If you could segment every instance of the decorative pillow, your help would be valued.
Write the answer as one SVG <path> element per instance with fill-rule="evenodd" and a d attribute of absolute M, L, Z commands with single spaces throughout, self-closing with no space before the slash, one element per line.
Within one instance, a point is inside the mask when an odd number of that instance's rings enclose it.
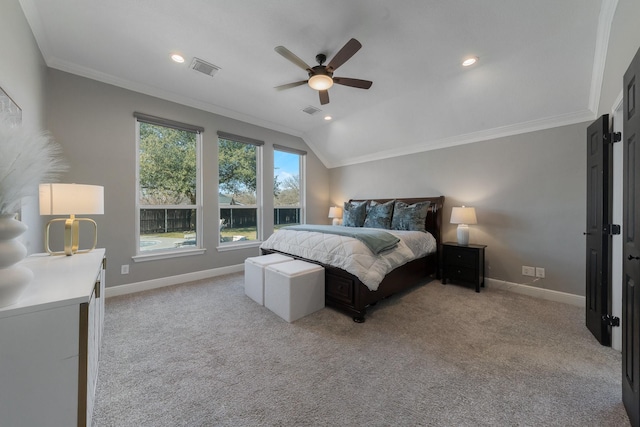
<path fill-rule="evenodd" d="M 426 232 L 425 223 L 430 204 L 430 202 L 421 202 L 410 205 L 400 201 L 396 201 L 394 208 L 391 228 L 397 230 L 412 230 Z"/>
<path fill-rule="evenodd" d="M 366 210 L 366 216 L 363 227 L 390 229 L 391 225 L 394 205 L 394 200 L 382 204 L 374 201 L 370 202 Z"/>
<path fill-rule="evenodd" d="M 366 216 L 367 201 L 358 203 L 352 202 L 344 202 L 343 215 L 343 226 L 354 227 L 362 227 Z"/>

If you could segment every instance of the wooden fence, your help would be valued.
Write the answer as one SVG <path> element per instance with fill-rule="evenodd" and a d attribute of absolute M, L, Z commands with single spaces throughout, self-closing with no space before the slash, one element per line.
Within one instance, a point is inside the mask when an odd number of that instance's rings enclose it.
<path fill-rule="evenodd" d="M 196 221 L 196 211 L 188 209 L 142 209 L 140 212 L 140 234 L 153 234 L 177 232 L 186 232 L 195 231 Z M 257 223 L 257 209 L 237 208 L 221 208 L 220 215 L 224 222 L 224 228 L 245 228 L 256 227 Z M 274 208 L 274 225 L 300 224 L 300 208 Z"/>
<path fill-rule="evenodd" d="M 196 211 L 189 209 L 142 209 L 140 212 L 140 234 L 151 234 L 176 232 L 195 231 L 196 215 Z"/>

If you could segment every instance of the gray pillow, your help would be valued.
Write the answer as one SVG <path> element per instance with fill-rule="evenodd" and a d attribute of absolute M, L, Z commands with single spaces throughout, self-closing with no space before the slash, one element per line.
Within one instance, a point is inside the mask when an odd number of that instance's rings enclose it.
<path fill-rule="evenodd" d="M 358 203 L 354 202 L 344 202 L 343 215 L 343 226 L 354 227 L 362 227 L 366 216 L 367 201 Z"/>
<path fill-rule="evenodd" d="M 363 227 L 390 229 L 391 225 L 394 206 L 394 200 L 382 204 L 374 201 L 370 202 L 366 210 L 366 216 Z"/>
<path fill-rule="evenodd" d="M 397 230 L 412 230 L 426 232 L 425 223 L 430 204 L 430 201 L 416 203 L 411 205 L 400 201 L 396 201 L 394 208 L 391 228 Z"/>

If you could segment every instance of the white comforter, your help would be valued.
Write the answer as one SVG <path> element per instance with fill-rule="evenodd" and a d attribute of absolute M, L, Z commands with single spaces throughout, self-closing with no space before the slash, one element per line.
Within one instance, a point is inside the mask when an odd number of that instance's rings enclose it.
<path fill-rule="evenodd" d="M 342 269 L 356 276 L 371 290 L 376 290 L 386 274 L 398 267 L 412 260 L 419 258 L 436 251 L 436 240 L 431 234 L 415 231 L 384 230 L 396 236 L 401 239 L 396 248 L 377 255 L 373 254 L 363 243 L 356 239 L 337 235 L 314 232 L 281 229 L 270 236 L 266 241 L 262 243 L 261 248 L 270 249 L 316 261 Z"/>

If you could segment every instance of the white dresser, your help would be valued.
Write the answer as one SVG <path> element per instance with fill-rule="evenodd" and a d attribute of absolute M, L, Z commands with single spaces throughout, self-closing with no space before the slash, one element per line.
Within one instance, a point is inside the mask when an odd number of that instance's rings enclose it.
<path fill-rule="evenodd" d="M 41 426 L 62 427 L 91 425 L 104 316 L 104 289 L 105 249 L 96 249 L 89 253 L 70 256 L 50 256 L 46 254 L 36 254 L 25 259 L 21 264 L 33 271 L 35 277 L 16 304 L 0 309 L 0 425 L 4 427 L 25 426 Z"/>

